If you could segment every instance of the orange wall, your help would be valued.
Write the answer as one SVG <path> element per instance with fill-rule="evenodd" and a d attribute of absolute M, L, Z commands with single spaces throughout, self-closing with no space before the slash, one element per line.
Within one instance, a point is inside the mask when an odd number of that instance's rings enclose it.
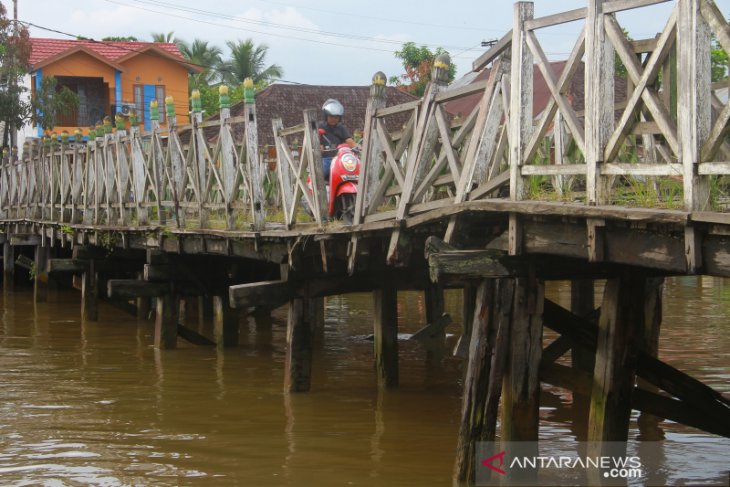
<path fill-rule="evenodd" d="M 188 69 L 176 62 L 152 53 L 142 53 L 128 60 L 121 65 L 125 70 L 121 73 L 122 95 L 122 101 L 129 102 L 134 102 L 133 88 L 134 84 L 144 84 L 165 85 L 165 93 L 174 97 L 178 124 L 184 124 L 189 123 L 188 109 Z M 115 69 L 83 52 L 78 52 L 43 67 L 42 76 L 57 76 L 102 77 L 109 86 L 109 99 L 111 104 L 117 102 L 115 95 Z M 65 130 L 73 134 L 76 127 L 59 127 L 53 129 L 58 133 Z M 84 135 L 88 134 L 88 128 L 81 127 Z"/>
<path fill-rule="evenodd" d="M 188 108 L 188 72 L 187 68 L 176 62 L 149 52 L 132 57 L 121 65 L 126 69 L 121 73 L 122 87 L 122 100 L 131 102 L 134 100 L 133 91 L 134 84 L 165 85 L 165 96 L 172 96 L 175 102 L 177 119 L 177 124 L 184 124 L 189 123 Z"/>

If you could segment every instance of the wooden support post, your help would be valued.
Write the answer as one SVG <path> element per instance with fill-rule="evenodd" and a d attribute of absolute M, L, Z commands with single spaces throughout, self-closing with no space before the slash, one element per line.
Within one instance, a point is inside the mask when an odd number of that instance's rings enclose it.
<path fill-rule="evenodd" d="M 135 298 L 137 311 L 136 316 L 138 320 L 146 320 L 149 318 L 151 309 L 151 298 L 147 296 L 139 296 Z M 137 277 L 139 280 L 143 280 L 143 273 L 137 273 Z"/>
<path fill-rule="evenodd" d="M 677 43 L 678 49 L 678 138 L 680 146 L 679 159 L 684 169 L 684 202 L 686 211 L 707 211 L 710 207 L 710 177 L 700 176 L 698 170 L 701 159 L 702 148 L 710 133 L 711 127 L 711 112 L 710 45 L 710 29 L 700 10 L 701 0 L 679 0 L 678 5 Z M 694 250 L 688 249 L 688 255 L 694 255 Z"/>
<path fill-rule="evenodd" d="M 640 344 L 641 349 L 650 357 L 658 358 L 659 338 L 662 319 L 662 299 L 664 284 L 664 278 L 651 278 L 646 281 L 644 308 L 644 328 Z M 664 439 L 663 431 L 658 426 L 662 419 L 649 413 L 642 412 L 638 419 L 640 438 L 644 440 L 656 441 Z M 641 389 L 653 393 L 657 393 L 659 389 L 642 378 L 637 378 L 637 386 Z"/>
<path fill-rule="evenodd" d="M 310 318 L 312 325 L 313 339 L 316 344 L 324 344 L 325 324 L 325 297 L 315 297 L 310 300 L 311 304 L 309 308 Z"/>
<path fill-rule="evenodd" d="M 312 324 L 309 319 L 310 315 L 308 308 L 311 304 L 308 298 L 297 298 L 289 301 L 289 308 L 287 332 L 287 348 L 285 368 L 285 382 L 284 386 L 286 392 L 304 392 L 309 391 L 311 384 L 312 354 L 313 344 Z"/>
<path fill-rule="evenodd" d="M 539 372 L 542 350 L 542 318 L 544 302 L 544 283 L 536 279 L 528 278 L 518 278 L 515 283 L 515 290 L 512 311 L 512 322 L 510 336 L 510 354 L 504 378 L 501 436 L 503 442 L 531 442 L 519 453 L 528 455 L 537 454 L 540 385 Z M 519 484 L 521 480 L 527 481 L 536 478 L 537 471 L 524 471 L 525 477 L 515 478 L 515 483 Z"/>
<path fill-rule="evenodd" d="M 397 290 L 393 284 L 392 280 L 386 278 L 379 289 L 373 290 L 374 324 L 374 350 L 377 379 L 380 386 L 391 387 L 397 386 L 399 382 L 398 343 L 397 296 Z"/>
<path fill-rule="evenodd" d="M 452 355 L 462 358 L 467 358 L 472 331 L 472 327 L 476 305 L 477 285 L 468 282 L 464 287 L 463 292 L 463 304 L 462 311 L 463 316 L 462 333 Z"/>
<path fill-rule="evenodd" d="M 35 247 L 34 274 L 33 278 L 34 282 L 34 299 L 36 303 L 46 302 L 48 297 L 48 290 L 49 276 L 47 268 L 50 248 L 39 245 Z"/>
<path fill-rule="evenodd" d="M 227 295 L 213 296 L 214 324 L 214 333 L 215 341 L 218 347 L 228 347 L 237 346 L 239 341 L 238 314 L 235 310 L 230 307 Z"/>
<path fill-rule="evenodd" d="M 154 337 L 154 347 L 160 349 L 175 349 L 177 344 L 178 325 L 177 321 L 178 315 L 178 298 L 170 292 L 156 298 L 156 313 Z"/>
<path fill-rule="evenodd" d="M 15 264 L 14 246 L 12 246 L 8 240 L 3 243 L 3 269 L 4 273 L 3 278 L 3 285 L 4 289 L 12 290 L 14 286 Z"/>
<path fill-rule="evenodd" d="M 644 278 L 635 272 L 617 278 L 609 279 L 606 283 L 599 322 L 595 363 L 588 430 L 589 455 L 618 454 L 623 452 L 605 451 L 603 442 L 622 442 L 627 441 L 637 357 L 637 339 L 641 336 L 644 318 Z M 589 475 L 595 475 L 598 473 L 590 470 Z"/>
<path fill-rule="evenodd" d="M 81 312 L 82 316 L 82 320 L 89 321 L 98 321 L 98 277 L 95 268 L 95 260 L 88 260 L 88 269 L 82 273 L 82 279 L 81 291 L 82 307 Z"/>
<path fill-rule="evenodd" d="M 612 44 L 606 36 L 604 6 L 607 0 L 589 0 L 587 4 L 585 50 L 586 55 L 585 72 L 586 111 L 585 118 L 585 149 L 587 202 L 592 205 L 606 204 L 608 198 L 607 183 L 600 173 L 606 145 L 613 132 L 614 122 L 614 56 Z"/>
<path fill-rule="evenodd" d="M 571 312 L 583 318 L 587 318 L 590 313 L 594 311 L 594 282 L 589 279 L 580 279 L 571 281 Z M 589 395 L 582 394 L 581 391 L 574 391 L 572 408 L 573 422 L 573 432 L 579 440 L 585 440 L 587 432 L 588 416 L 590 401 Z M 570 351 L 573 370 L 584 371 L 589 371 L 594 369 L 595 350 L 577 346 L 574 343 Z"/>
<path fill-rule="evenodd" d="M 200 334 L 204 331 L 206 320 L 212 316 L 212 301 L 210 297 L 204 296 L 199 296 L 197 299 L 197 309 L 198 331 Z"/>
<path fill-rule="evenodd" d="M 444 293 L 443 286 L 438 284 L 429 284 L 424 291 L 425 310 L 427 326 L 432 326 L 440 322 L 444 312 Z M 446 336 L 445 327 L 441 327 L 436 333 L 431 335 L 433 347 L 428 351 L 427 360 L 435 365 L 435 363 L 439 362 L 443 359 L 445 352 L 445 344 Z"/>
<path fill-rule="evenodd" d="M 454 473 L 455 484 L 472 484 L 475 480 L 476 466 L 473 461 L 477 442 L 482 441 L 487 442 L 494 441 L 496 435 L 497 415 L 509 346 L 510 319 L 514 300 L 514 279 L 492 280 L 488 279 L 481 282 L 476 291 L 474 317 L 468 355 L 468 363 L 466 369 L 459 436 L 457 442 L 457 450 Z"/>

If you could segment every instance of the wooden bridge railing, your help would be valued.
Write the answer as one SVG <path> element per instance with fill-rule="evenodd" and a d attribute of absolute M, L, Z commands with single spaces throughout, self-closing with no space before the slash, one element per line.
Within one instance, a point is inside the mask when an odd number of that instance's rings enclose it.
<path fill-rule="evenodd" d="M 474 71 L 489 69 L 486 80 L 459 87 L 447 87 L 448 57 L 437 58 L 430 83 L 422 100 L 385 107 L 385 75 L 377 73 L 373 79 L 364 128 L 362 168 L 354 222 L 360 229 L 392 219 L 395 223 L 388 256 L 394 262 L 403 248 L 402 223 L 421 213 L 490 198 L 508 198 L 513 201 L 543 199 L 590 205 L 658 205 L 692 212 L 716 210 L 711 201 L 730 172 L 730 144 L 726 135 L 730 116 L 727 94 L 719 97 L 713 88 L 727 89 L 728 83 L 710 84 L 710 33 L 730 52 L 730 27 L 712 0 L 677 0 L 661 34 L 651 40 L 633 41 L 626 36 L 615 14 L 628 10 L 653 8 L 665 0 L 589 0 L 587 7 L 535 19 L 531 2 L 516 3 L 512 30 L 473 64 Z M 316 128 L 317 111 L 305 110 L 302 125 L 285 129 L 279 119 L 273 122 L 277 153 L 278 208 L 264 202 L 263 169 L 259 159 L 254 99 L 250 85 L 243 117 L 231 118 L 226 93 L 222 91 L 220 120 L 202 123 L 199 99 L 192 98 L 193 121 L 187 132 L 176 126 L 174 111 L 169 103 L 170 130 L 165 134 L 154 120 L 152 133 L 111 127 L 111 121 L 93 131 L 87 144 L 50 140 L 31 146 L 20 161 L 6 155 L 0 173 L 0 211 L 4 219 L 30 219 L 72 224 L 212 228 L 260 231 L 276 223 L 291 228 L 310 221 L 319 226 L 327 225 L 327 206 Z M 568 23 L 583 23 L 571 53 L 560 72 L 548 60 L 540 40 L 541 31 Z M 448 103 L 473 94 L 481 98 L 470 113 L 457 116 L 447 110 Z M 534 116 L 536 69 L 541 74 L 550 96 L 544 110 Z M 519 220 L 511 217 L 512 252 L 519 241 Z M 445 240 L 454 236 L 459 220 L 451 215 Z M 355 264 L 359 236 L 352 236 L 351 266 Z M 616 66 L 623 66 L 626 74 L 616 73 Z"/>

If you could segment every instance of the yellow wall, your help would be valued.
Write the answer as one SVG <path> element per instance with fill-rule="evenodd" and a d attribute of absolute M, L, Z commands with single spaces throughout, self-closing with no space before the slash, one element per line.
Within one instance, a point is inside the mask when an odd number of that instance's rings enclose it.
<path fill-rule="evenodd" d="M 122 101 L 129 102 L 134 102 L 133 88 L 135 84 L 142 84 L 165 85 L 166 96 L 172 95 L 175 101 L 178 125 L 189 123 L 188 108 L 188 71 L 186 67 L 172 60 L 159 56 L 154 53 L 142 53 L 133 57 L 121 64 L 124 70 L 121 74 L 122 96 Z M 117 102 L 115 95 L 115 68 L 96 59 L 83 52 L 78 52 L 61 59 L 42 68 L 43 77 L 54 76 L 102 77 L 109 87 L 109 96 L 110 104 Z M 61 133 L 64 129 L 73 134 L 76 127 L 59 127 L 54 128 L 55 133 Z M 88 135 L 88 127 L 81 127 L 84 135 Z M 160 110 L 165 110 L 161 105 Z"/>
<path fill-rule="evenodd" d="M 188 71 L 186 67 L 174 61 L 162 57 L 148 51 L 133 57 L 122 64 L 125 69 L 121 74 L 122 86 L 122 97 L 124 101 L 134 101 L 133 88 L 135 84 L 165 85 L 165 96 L 173 96 L 175 102 L 177 119 L 177 124 L 184 124 L 189 123 L 188 108 Z M 164 109 L 161 105 L 160 110 Z"/>

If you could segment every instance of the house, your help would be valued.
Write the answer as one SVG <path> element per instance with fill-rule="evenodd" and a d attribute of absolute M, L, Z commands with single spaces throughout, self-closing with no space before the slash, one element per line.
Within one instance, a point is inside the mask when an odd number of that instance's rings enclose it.
<path fill-rule="evenodd" d="M 125 113 L 132 107 L 136 108 L 140 122 L 148 131 L 151 127 L 149 113 L 150 100 L 156 99 L 163 108 L 165 96 L 172 95 L 175 101 L 178 123 L 188 123 L 188 72 L 199 72 L 202 68 L 187 63 L 174 43 L 112 42 L 86 40 L 67 40 L 43 38 L 31 38 L 30 72 L 27 78 L 32 93 L 39 89 L 44 77 L 55 76 L 59 86 L 65 86 L 78 95 L 79 103 L 77 110 L 61 119 L 55 131 L 68 130 L 71 134 L 78 127 L 87 135 L 88 127 L 108 116 L 114 116 L 117 112 Z M 32 134 L 43 136 L 41 127 L 34 127 Z M 165 124 L 165 112 L 160 109 L 160 122 Z"/>
<path fill-rule="evenodd" d="M 343 123 L 351 133 L 362 132 L 365 121 L 365 114 L 371 86 L 337 86 L 305 85 L 274 83 L 256 94 L 256 107 L 259 149 L 272 149 L 275 145 L 272 126 L 272 119 L 281 118 L 284 126 L 289 127 L 303 123 L 303 110 L 313 108 L 319 110 L 325 101 L 330 98 L 338 99 L 345 108 Z M 417 99 L 413 95 L 392 87 L 386 87 L 386 107 L 409 102 Z M 243 116 L 243 101 L 231 106 L 231 116 Z M 236 139 L 240 141 L 243 137 L 241 124 L 234 124 L 233 128 Z M 211 127 L 205 131 L 208 139 L 214 139 L 218 133 L 216 127 Z M 402 124 L 407 122 L 409 114 L 404 114 L 402 120 L 388 121 Z M 187 134 L 180 134 L 185 141 Z M 217 119 L 219 115 L 214 115 L 211 120 Z"/>

